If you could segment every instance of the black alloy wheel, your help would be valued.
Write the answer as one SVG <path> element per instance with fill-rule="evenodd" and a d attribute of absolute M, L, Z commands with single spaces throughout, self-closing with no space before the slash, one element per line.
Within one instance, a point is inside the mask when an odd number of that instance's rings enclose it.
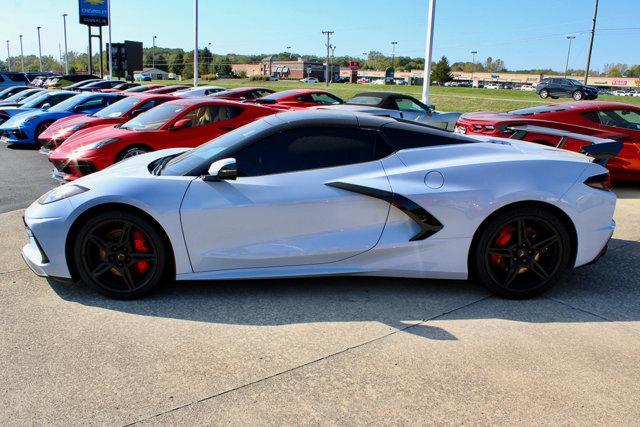
<path fill-rule="evenodd" d="M 476 247 L 475 260 L 475 270 L 479 278 L 487 288 L 502 297 L 519 299 L 536 296 L 551 288 L 560 278 L 563 272 L 568 268 L 571 250 L 570 239 L 565 227 L 559 219 L 547 211 L 535 208 L 520 208 L 498 216 L 484 229 Z"/>
<path fill-rule="evenodd" d="M 96 216 L 82 226 L 75 242 L 74 254 L 78 270 L 83 281 L 99 292 L 112 298 L 125 299 L 137 298 L 150 292 L 159 285 L 165 272 L 166 258 L 163 241 L 159 233 L 145 221 L 134 215 L 124 212 L 107 212 Z"/>

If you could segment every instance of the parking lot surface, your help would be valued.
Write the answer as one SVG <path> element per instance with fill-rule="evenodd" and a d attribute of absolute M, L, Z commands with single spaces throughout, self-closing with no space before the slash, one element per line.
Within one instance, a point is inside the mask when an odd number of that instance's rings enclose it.
<path fill-rule="evenodd" d="M 0 249 L 4 261 L 0 266 L 0 356 L 1 364 L 0 415 L 3 424 L 128 424 L 140 422 L 155 424 L 278 424 L 309 423 L 348 424 L 383 423 L 528 424 L 637 424 L 640 412 L 640 191 L 631 187 L 620 188 L 616 219 L 619 223 L 607 255 L 596 264 L 568 272 L 560 285 L 542 298 L 515 302 L 494 297 L 478 286 L 467 282 L 356 277 L 174 284 L 146 299 L 114 302 L 76 284 L 63 284 L 36 277 L 24 265 L 18 252 L 27 239 L 21 222 L 22 208 L 52 186 L 46 159 L 35 151 L 0 149 L 0 170 L 3 174 L 0 222 Z"/>

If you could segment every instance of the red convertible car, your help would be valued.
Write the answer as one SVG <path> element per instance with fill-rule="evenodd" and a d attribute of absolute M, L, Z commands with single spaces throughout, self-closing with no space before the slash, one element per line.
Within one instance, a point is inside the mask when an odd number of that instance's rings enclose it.
<path fill-rule="evenodd" d="M 468 113 L 461 116 L 455 127 L 456 133 L 508 137 L 519 131 L 521 139 L 532 142 L 556 146 L 577 152 L 585 143 L 577 140 L 547 136 L 530 131 L 514 129 L 522 125 L 539 126 L 557 129 L 575 133 L 617 140 L 623 142 L 623 147 L 619 154 L 608 162 L 607 166 L 611 172 L 612 179 L 620 181 L 640 181 L 640 107 L 623 103 L 594 101 L 575 101 L 527 108 L 506 112 L 488 112 Z"/>
<path fill-rule="evenodd" d="M 185 98 L 164 103 L 136 117 L 121 125 L 107 125 L 77 132 L 62 145 L 50 153 L 49 159 L 54 165 L 54 179 L 69 181 L 105 168 L 121 160 L 151 151 L 175 147 L 195 147 L 266 115 L 276 114 L 278 110 L 254 104 L 223 100 L 196 98 Z"/>
<path fill-rule="evenodd" d="M 274 91 L 270 89 L 257 87 L 239 87 L 230 89 L 212 94 L 211 96 L 217 99 L 225 99 L 241 101 L 254 101 L 255 99 L 263 97 L 274 93 Z"/>
<path fill-rule="evenodd" d="M 81 130 L 104 125 L 122 124 L 136 116 L 156 106 L 168 101 L 175 100 L 174 96 L 168 95 L 157 95 L 142 93 L 130 95 L 91 115 L 75 115 L 58 120 L 43 132 L 39 136 L 38 140 L 41 145 L 41 152 L 47 154 L 59 146 L 72 135 Z"/>
<path fill-rule="evenodd" d="M 269 95 L 256 99 L 257 103 L 268 105 L 274 108 L 289 110 L 301 109 L 323 105 L 335 105 L 345 103 L 342 99 L 324 90 L 313 90 L 296 89 L 292 90 L 287 90 L 273 93 Z"/>

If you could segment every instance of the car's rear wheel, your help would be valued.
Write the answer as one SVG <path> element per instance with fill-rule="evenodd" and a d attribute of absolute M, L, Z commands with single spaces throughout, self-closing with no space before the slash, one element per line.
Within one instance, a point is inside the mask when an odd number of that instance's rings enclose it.
<path fill-rule="evenodd" d="M 544 89 L 543 89 L 539 92 L 539 96 L 543 99 L 547 99 L 549 97 L 549 93 L 548 90 Z"/>
<path fill-rule="evenodd" d="M 125 212 L 112 211 L 97 215 L 89 220 L 81 227 L 75 240 L 74 253 L 77 269 L 82 281 L 101 293 L 111 298 L 124 299 L 137 298 L 149 293 L 160 285 L 167 266 L 167 254 L 161 235 L 154 227 L 138 216 Z"/>
<path fill-rule="evenodd" d="M 571 240 L 565 226 L 556 216 L 545 210 L 537 208 L 517 208 L 500 214 L 491 220 L 481 231 L 476 245 L 472 266 L 478 278 L 489 290 L 503 297 L 517 299 L 529 298 L 541 294 L 555 285 L 569 265 L 571 253 Z"/>
<path fill-rule="evenodd" d="M 584 94 L 580 91 L 578 90 L 574 92 L 573 92 L 572 96 L 574 100 L 578 101 L 583 99 L 584 98 Z"/>
<path fill-rule="evenodd" d="M 118 154 L 117 158 L 117 162 L 133 157 L 140 155 L 145 154 L 151 151 L 148 147 L 142 146 L 132 146 L 126 148 Z"/>

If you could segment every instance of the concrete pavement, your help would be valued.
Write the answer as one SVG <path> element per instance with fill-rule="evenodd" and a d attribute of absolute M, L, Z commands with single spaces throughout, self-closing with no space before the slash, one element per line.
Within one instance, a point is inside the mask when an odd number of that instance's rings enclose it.
<path fill-rule="evenodd" d="M 4 261 L 0 266 L 0 420 L 4 424 L 127 424 L 141 422 L 156 424 L 396 424 L 400 423 L 479 424 L 637 424 L 640 411 L 640 191 L 628 187 L 619 192 L 618 227 L 609 253 L 599 263 L 568 273 L 562 284 L 544 297 L 527 301 L 509 301 L 495 298 L 473 283 L 373 278 L 337 278 L 177 284 L 144 300 L 124 302 L 106 299 L 80 286 L 49 282 L 33 275 L 19 259 L 19 248 L 26 242 L 18 210 L 0 215 L 0 250 Z"/>

